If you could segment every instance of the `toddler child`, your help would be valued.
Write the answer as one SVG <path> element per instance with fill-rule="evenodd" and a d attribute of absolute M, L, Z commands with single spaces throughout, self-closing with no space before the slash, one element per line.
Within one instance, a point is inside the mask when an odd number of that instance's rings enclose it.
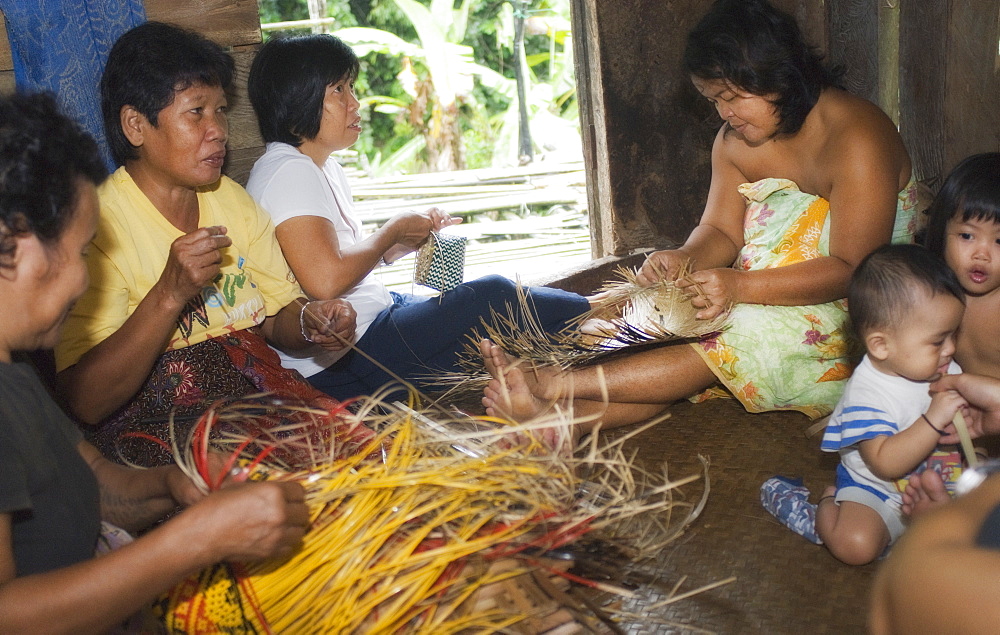
<path fill-rule="evenodd" d="M 956 339 L 955 359 L 966 372 L 1000 378 L 1000 324 L 996 319 L 1000 306 L 1000 182 L 1000 153 L 992 152 L 969 156 L 950 173 L 928 210 L 929 218 L 924 243 L 931 252 L 941 256 L 957 276 L 966 296 L 966 308 Z M 920 513 L 950 500 L 945 484 L 930 472 L 910 481 L 910 485 L 903 493 L 903 509 L 906 514 Z"/>
<path fill-rule="evenodd" d="M 936 256 L 916 245 L 892 245 L 879 248 L 859 264 L 848 287 L 848 308 L 855 333 L 867 352 L 854 372 L 826 428 L 821 447 L 825 451 L 841 453 L 835 486 L 826 489 L 817 506 L 807 502 L 809 491 L 799 483 L 778 476 L 768 481 L 761 487 L 761 500 L 765 507 L 789 528 L 818 544 L 825 544 L 833 555 L 848 564 L 865 564 L 874 560 L 904 531 L 900 487 L 893 482 L 920 468 L 937 447 L 940 436 L 953 432 L 952 418 L 966 402 L 954 391 L 929 394 L 929 385 L 947 372 L 961 372 L 952 360 L 955 349 L 955 335 L 963 316 L 965 295 L 954 273 Z M 962 468 L 957 461 L 950 469 L 957 473 Z"/>
<path fill-rule="evenodd" d="M 1000 312 L 1000 201 L 1000 153 L 995 152 L 971 156 L 958 165 L 947 178 L 928 211 L 929 218 L 925 243 L 930 251 L 942 257 L 957 276 L 966 296 L 966 309 L 956 340 L 955 358 L 966 372 L 1000 378 L 1000 322 L 996 317 Z"/>

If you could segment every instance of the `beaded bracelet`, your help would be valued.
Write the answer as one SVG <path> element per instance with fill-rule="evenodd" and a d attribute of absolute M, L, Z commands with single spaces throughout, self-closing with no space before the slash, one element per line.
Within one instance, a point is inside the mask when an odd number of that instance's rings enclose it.
<path fill-rule="evenodd" d="M 299 319 L 300 323 L 300 331 L 302 336 L 305 341 L 311 343 L 315 343 L 313 339 L 307 335 L 304 323 L 304 317 L 307 306 L 312 302 L 307 301 L 301 306 Z"/>
<path fill-rule="evenodd" d="M 938 428 L 927 418 L 925 414 L 921 414 L 921 416 L 930 427 L 936 432 L 937 432 L 939 436 L 944 436 L 948 433 L 943 430 Z"/>

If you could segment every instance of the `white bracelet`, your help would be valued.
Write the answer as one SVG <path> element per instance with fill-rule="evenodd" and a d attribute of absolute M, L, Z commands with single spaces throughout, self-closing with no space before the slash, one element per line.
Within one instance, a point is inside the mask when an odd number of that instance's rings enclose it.
<path fill-rule="evenodd" d="M 311 302 L 307 301 L 301 306 L 299 319 L 300 323 L 300 331 L 302 336 L 304 340 L 310 343 L 315 343 L 313 339 L 306 334 L 304 322 L 304 316 L 306 308 Z"/>

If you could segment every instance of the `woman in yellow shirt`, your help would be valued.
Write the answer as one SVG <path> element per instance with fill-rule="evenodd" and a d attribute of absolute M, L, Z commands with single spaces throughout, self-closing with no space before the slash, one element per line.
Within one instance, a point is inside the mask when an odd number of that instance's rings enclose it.
<path fill-rule="evenodd" d="M 350 304 L 341 300 L 308 303 L 284 262 L 269 219 L 238 184 L 221 175 L 228 136 L 226 89 L 232 81 L 233 61 L 219 46 L 195 33 L 161 23 L 146 23 L 124 34 L 113 47 L 100 85 L 106 131 L 115 159 L 123 165 L 99 188 L 101 219 L 88 256 L 91 284 L 70 315 L 56 354 L 58 377 L 70 409 L 83 421 L 98 427 L 92 438 L 106 455 L 122 451 L 126 431 L 165 436 L 168 412 L 180 418 L 199 413 L 214 400 L 269 391 L 294 396 L 329 407 L 336 403 L 313 389 L 296 374 L 284 370 L 265 341 L 290 351 L 317 343 L 335 350 L 353 337 L 355 314 Z M 131 438 L 124 454 L 131 460 L 152 463 L 170 460 L 151 443 Z"/>

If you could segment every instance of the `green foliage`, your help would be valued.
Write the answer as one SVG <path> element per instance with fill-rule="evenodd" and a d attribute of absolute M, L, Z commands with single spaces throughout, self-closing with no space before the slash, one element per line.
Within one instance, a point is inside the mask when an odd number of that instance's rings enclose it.
<path fill-rule="evenodd" d="M 269 23 L 308 19 L 308 9 L 305 0 L 258 0 L 261 23 Z"/>
<path fill-rule="evenodd" d="M 509 0 L 328 0 L 327 15 L 337 18 L 337 35 L 353 46 L 363 64 L 356 88 L 362 103 L 363 133 L 354 147 L 373 168 L 421 171 L 445 166 L 482 167 L 516 161 L 517 99 L 513 77 L 519 54 L 513 50 L 514 16 Z M 528 16 L 524 60 L 531 82 L 527 96 L 534 134 L 578 134 L 578 117 L 572 61 L 569 0 L 531 0 L 524 2 Z M 262 23 L 308 18 L 306 0 L 260 0 Z"/>

